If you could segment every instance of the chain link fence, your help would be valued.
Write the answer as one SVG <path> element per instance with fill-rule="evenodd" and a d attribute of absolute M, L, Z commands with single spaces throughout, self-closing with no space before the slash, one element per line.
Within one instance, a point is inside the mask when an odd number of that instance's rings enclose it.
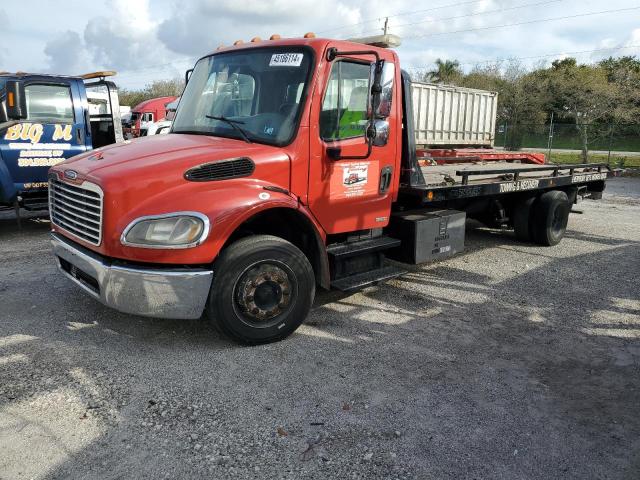
<path fill-rule="evenodd" d="M 628 126 L 618 126 L 614 124 L 577 124 L 558 123 L 536 124 L 527 123 L 514 125 L 505 122 L 497 124 L 495 135 L 495 145 L 509 150 L 536 149 L 546 152 L 551 161 L 570 162 L 581 161 L 581 152 L 586 138 L 587 146 L 589 153 L 589 161 L 606 162 L 612 165 L 624 167 L 634 167 L 640 166 L 640 125 Z"/>

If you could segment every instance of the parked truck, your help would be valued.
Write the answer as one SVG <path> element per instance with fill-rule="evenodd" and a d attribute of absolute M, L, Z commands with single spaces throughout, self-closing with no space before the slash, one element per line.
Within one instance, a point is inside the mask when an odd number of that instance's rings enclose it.
<path fill-rule="evenodd" d="M 147 136 L 166 134 L 168 134 L 171 128 L 172 122 L 176 112 L 179 101 L 179 97 L 172 102 L 171 102 L 166 105 L 166 111 L 164 120 L 159 121 L 152 123 L 147 126 L 146 133 Z"/>
<path fill-rule="evenodd" d="M 20 207 L 30 210 L 39 210 L 47 207 L 48 199 L 47 189 L 49 168 L 65 159 L 95 148 L 123 140 L 117 91 L 113 82 L 104 80 L 116 72 L 97 72 L 76 77 L 66 76 L 19 73 L 12 74 L 0 72 L 0 207 L 14 207 L 18 214 Z"/>
<path fill-rule="evenodd" d="M 546 246 L 557 244 L 564 235 L 572 204 L 582 197 L 600 198 L 607 178 L 615 174 L 602 164 L 538 165 L 524 163 L 507 152 L 489 162 L 472 159 L 451 163 L 426 162 L 417 154 L 416 104 L 411 80 L 394 51 L 384 47 L 389 35 L 369 44 L 318 38 L 309 33 L 303 38 L 241 41 L 199 59 L 190 75 L 169 134 L 137 139 L 124 146 L 110 146 L 54 166 L 50 172 L 50 204 L 53 251 L 62 273 L 99 301 L 122 312 L 146 316 L 193 319 L 206 313 L 222 331 L 239 342 L 256 343 L 278 341 L 295 331 L 309 313 L 317 287 L 350 291 L 403 274 L 402 262 L 414 264 L 442 259 L 464 250 L 465 218 L 479 218 L 490 224 L 513 228 L 518 239 Z"/>
<path fill-rule="evenodd" d="M 130 124 L 125 133 L 134 138 L 147 135 L 147 130 L 153 123 L 165 120 L 167 109 L 167 105 L 175 101 L 178 98 L 174 96 L 165 96 L 147 100 L 142 102 L 134 107 L 131 112 Z"/>

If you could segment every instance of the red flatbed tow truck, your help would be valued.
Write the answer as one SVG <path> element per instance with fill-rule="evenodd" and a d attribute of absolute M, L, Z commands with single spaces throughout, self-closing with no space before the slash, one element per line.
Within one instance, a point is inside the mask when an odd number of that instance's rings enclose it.
<path fill-rule="evenodd" d="M 169 135 L 143 138 L 80 155 L 50 169 L 50 206 L 53 252 L 63 273 L 101 303 L 124 312 L 152 317 L 197 318 L 206 313 L 222 331 L 239 342 L 254 343 L 277 341 L 289 335 L 304 321 L 313 302 L 316 286 L 350 291 L 403 274 L 400 262 L 386 263 L 386 257 L 412 264 L 442 259 L 463 250 L 466 217 L 514 229 L 517 238 L 545 246 L 556 245 L 564 235 L 572 203 L 583 197 L 600 198 L 607 178 L 615 173 L 603 164 L 555 165 L 525 163 L 508 152 L 500 153 L 457 150 L 457 162 L 438 160 L 438 155 L 419 153 L 415 144 L 410 80 L 394 51 L 383 46 L 395 40 L 390 36 L 358 42 L 320 39 L 308 33 L 304 38 L 241 41 L 201 58 L 191 72 Z"/>

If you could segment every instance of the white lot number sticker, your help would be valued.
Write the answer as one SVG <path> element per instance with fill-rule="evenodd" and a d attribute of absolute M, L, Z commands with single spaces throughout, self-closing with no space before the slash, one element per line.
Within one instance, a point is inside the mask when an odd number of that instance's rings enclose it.
<path fill-rule="evenodd" d="M 299 67 L 303 59 L 303 53 L 283 53 L 281 54 L 273 54 L 270 61 L 269 66 L 278 66 L 295 67 Z"/>

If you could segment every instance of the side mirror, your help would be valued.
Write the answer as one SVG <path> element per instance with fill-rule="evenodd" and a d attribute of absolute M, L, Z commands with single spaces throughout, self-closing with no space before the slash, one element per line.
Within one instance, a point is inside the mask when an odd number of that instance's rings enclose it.
<path fill-rule="evenodd" d="M 24 90 L 24 86 L 21 81 L 15 80 L 8 80 L 5 87 L 6 93 L 6 115 L 8 120 L 19 120 L 27 118 L 27 113 L 26 98 Z"/>
<path fill-rule="evenodd" d="M 189 69 L 185 72 L 185 88 L 187 84 L 193 71 L 193 68 Z"/>
<path fill-rule="evenodd" d="M 371 99 L 372 119 L 380 118 L 383 119 L 389 117 L 391 110 L 393 95 L 393 89 L 395 73 L 395 68 L 393 63 L 388 63 L 382 60 L 372 65 Z"/>
<path fill-rule="evenodd" d="M 374 114 L 375 118 L 380 118 L 385 119 L 390 115 L 392 106 L 395 71 L 394 64 L 385 62 L 382 70 L 380 83 L 381 91 L 376 102 L 374 104 Z"/>
<path fill-rule="evenodd" d="M 385 120 L 379 119 L 374 119 L 370 124 L 367 132 L 367 136 L 372 145 L 380 147 L 384 146 L 388 143 L 390 131 L 389 127 L 389 123 Z"/>

